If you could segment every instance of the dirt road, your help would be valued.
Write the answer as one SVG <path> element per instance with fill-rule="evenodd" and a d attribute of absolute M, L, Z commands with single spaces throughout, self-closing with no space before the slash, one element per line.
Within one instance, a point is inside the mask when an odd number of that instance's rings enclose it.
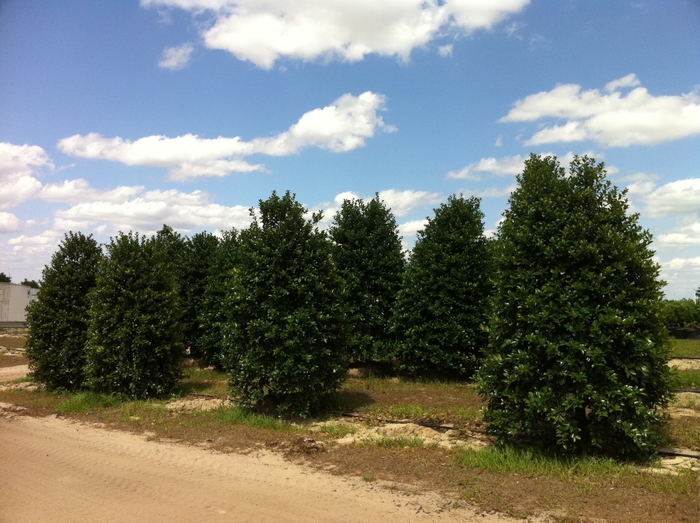
<path fill-rule="evenodd" d="M 6 407 L 0 419 L 0 523 L 32 521 L 149 522 L 233 521 L 238 522 L 367 522 L 456 521 L 505 522 L 506 518 L 477 515 L 465 509 L 441 511 L 447 501 L 434 495 L 416 496 L 388 490 L 359 480 L 332 476 L 290 463 L 273 454 L 227 455 L 190 447 L 146 441 L 145 437 L 101 429 L 58 418 L 36 418 L 14 415 Z"/>

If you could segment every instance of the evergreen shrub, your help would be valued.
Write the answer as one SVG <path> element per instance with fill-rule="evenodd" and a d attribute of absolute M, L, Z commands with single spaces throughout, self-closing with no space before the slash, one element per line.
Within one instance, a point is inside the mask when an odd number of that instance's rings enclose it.
<path fill-rule="evenodd" d="M 403 284 L 396 301 L 393 324 L 398 341 L 396 354 L 402 370 L 414 375 L 465 378 L 471 377 L 478 366 L 482 351 L 488 340 L 486 326 L 488 322 L 489 268 L 488 241 L 484 236 L 483 219 L 479 198 L 464 199 L 461 195 L 448 197 L 448 202 L 435 209 L 435 215 L 418 234 L 418 238 L 404 275 Z"/>
<path fill-rule="evenodd" d="M 377 196 L 366 203 L 359 199 L 345 200 L 335 217 L 330 229 L 330 236 L 336 246 L 334 257 L 347 286 L 348 315 L 351 328 L 351 355 L 356 362 L 389 361 L 392 350 L 390 324 L 396 295 L 400 288 L 405 262 L 401 247 L 401 241 L 394 215 Z"/>
<path fill-rule="evenodd" d="M 194 235 L 184 241 L 184 247 L 181 258 L 181 266 L 179 271 L 180 279 L 182 306 L 182 319 L 185 346 L 189 347 L 191 357 L 203 357 L 200 348 L 202 344 L 201 338 L 206 334 L 201 328 L 199 318 L 202 312 L 208 275 L 211 273 L 211 267 L 219 242 L 217 237 L 205 231 Z"/>
<path fill-rule="evenodd" d="M 226 325 L 224 339 L 226 356 L 225 367 L 229 369 L 232 394 L 244 405 L 277 409 L 278 413 L 306 416 L 320 406 L 324 396 L 337 390 L 343 378 L 347 357 L 347 336 L 343 281 L 331 257 L 331 245 L 325 233 L 317 228 L 322 214 L 314 214 L 310 220 L 305 219 L 306 210 L 288 191 L 281 198 L 274 191 L 268 200 L 260 202 L 260 220 L 251 209 L 253 224 L 240 233 L 237 265 L 226 297 L 231 319 Z"/>
<path fill-rule="evenodd" d="M 107 255 L 100 264 L 95 286 L 90 294 L 90 306 L 86 371 L 88 384 L 94 391 L 111 394 L 118 394 L 131 399 L 142 399 L 165 396 L 174 390 L 180 377 L 180 365 L 184 350 L 180 317 L 181 306 L 179 301 L 178 286 L 163 248 L 156 239 L 150 239 L 131 233 L 119 233 L 107 246 Z"/>
<path fill-rule="evenodd" d="M 660 407 L 664 407 L 672 395 L 668 337 L 661 318 L 662 285 L 658 266 L 652 259 L 651 234 L 638 225 L 638 215 L 630 213 L 626 195 L 607 181 L 604 166 L 587 157 L 575 157 L 567 174 L 554 157 L 529 156 L 499 228 L 495 254 L 494 312 L 486 361 L 480 371 L 480 390 L 489 401 L 484 418 L 491 434 L 503 443 L 521 434 L 569 453 L 608 453 L 627 458 L 648 456 L 655 450 L 661 418 Z"/>
<path fill-rule="evenodd" d="M 27 307 L 27 321 L 29 328 L 26 344 L 26 352 L 35 380 L 45 385 L 50 390 L 64 390 L 73 391 L 82 388 L 85 380 L 84 371 L 88 325 L 89 293 L 95 285 L 98 265 L 102 257 L 101 249 L 92 236 L 68 232 L 52 257 L 50 265 L 45 267 L 42 274 L 42 284 L 36 299 Z"/>
<path fill-rule="evenodd" d="M 205 283 L 204 292 L 198 316 L 198 322 L 200 333 L 196 347 L 196 351 L 207 365 L 211 365 L 218 369 L 223 371 L 224 363 L 222 359 L 223 349 L 224 326 L 231 320 L 229 308 L 226 303 L 226 296 L 232 281 L 237 262 L 238 236 L 236 229 L 224 232 L 212 257 Z"/>

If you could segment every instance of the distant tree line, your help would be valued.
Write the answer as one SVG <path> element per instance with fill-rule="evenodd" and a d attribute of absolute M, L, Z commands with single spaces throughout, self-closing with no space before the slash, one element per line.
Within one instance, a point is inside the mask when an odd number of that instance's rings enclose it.
<path fill-rule="evenodd" d="M 651 235 L 638 225 L 638 215 L 629 215 L 626 195 L 606 181 L 604 166 L 587 157 L 575 157 L 567 173 L 554 157 L 529 157 L 495 238 L 486 238 L 479 199 L 453 195 L 428 218 L 409 257 L 403 254 L 395 218 L 378 195 L 369 200 L 345 200 L 327 232 L 320 228 L 321 213 L 310 215 L 290 191 L 261 200 L 248 228 L 215 235 L 205 232 L 186 238 L 166 225 L 152 237 L 120 233 L 102 250 L 91 236 L 69 232 L 44 271 L 38 298 L 28 309 L 28 353 L 35 378 L 53 390 L 90 389 L 137 399 L 172 394 L 180 376 L 180 362 L 187 353 L 229 374 L 232 394 L 242 405 L 298 416 L 313 415 L 340 386 L 349 365 L 371 365 L 395 370 L 414 378 L 475 379 L 488 404 L 485 414 L 491 434 L 503 443 L 524 435 L 571 453 L 608 451 L 625 456 L 649 455 L 658 439 L 659 410 L 671 397 L 671 379 L 667 363 L 669 349 L 658 265 L 652 261 Z"/>
<path fill-rule="evenodd" d="M 29 280 L 25 278 L 20 284 L 21 285 L 29 286 L 29 287 L 37 289 L 39 288 L 39 283 L 33 280 Z M 12 278 L 4 273 L 5 272 L 0 272 L 0 283 L 12 283 Z"/>

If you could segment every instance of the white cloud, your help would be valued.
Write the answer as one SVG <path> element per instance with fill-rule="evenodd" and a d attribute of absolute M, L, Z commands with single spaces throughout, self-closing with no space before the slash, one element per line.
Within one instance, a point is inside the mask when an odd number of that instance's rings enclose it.
<path fill-rule="evenodd" d="M 526 157 L 521 155 L 508 156 L 497 159 L 493 157 L 483 158 L 476 162 L 466 166 L 459 171 L 451 171 L 447 173 L 446 178 L 451 179 L 464 179 L 476 181 L 482 180 L 480 173 L 487 173 L 494 174 L 498 176 L 514 176 L 522 171 Z"/>
<path fill-rule="evenodd" d="M 375 131 L 394 132 L 396 127 L 385 124 L 378 112 L 385 109 L 385 96 L 368 91 L 356 97 L 350 94 L 343 95 L 331 105 L 309 111 L 286 131 L 270 138 L 256 138 L 247 142 L 238 137 L 208 139 L 190 134 L 173 138 L 162 136 L 149 136 L 133 141 L 120 138 L 105 138 L 96 133 L 72 136 L 59 141 L 58 148 L 65 153 L 85 158 L 116 161 L 129 165 L 141 165 L 167 168 L 171 179 L 180 180 L 203 176 L 224 176 L 233 172 L 264 171 L 264 165 L 247 163 L 243 157 L 255 154 L 282 156 L 295 154 L 304 148 L 313 146 L 336 152 L 346 152 L 365 145 L 365 139 L 374 136 Z"/>
<path fill-rule="evenodd" d="M 21 227 L 21 223 L 19 219 L 14 215 L 10 213 L 4 212 L 0 212 L 0 234 L 5 233 L 14 232 L 18 231 Z"/>
<path fill-rule="evenodd" d="M 518 155 L 497 158 L 491 157 L 481 159 L 477 162 L 470 164 L 458 171 L 452 171 L 448 172 L 445 178 L 450 179 L 465 179 L 475 181 L 480 181 L 483 173 L 499 176 L 514 176 L 522 172 L 524 168 L 524 162 L 530 156 Z M 567 167 L 576 155 L 570 151 L 565 154 L 557 156 L 557 158 L 561 166 Z M 601 153 L 597 153 L 593 151 L 587 151 L 581 154 L 591 157 L 601 159 L 604 155 Z M 617 168 L 613 166 L 606 166 L 606 169 L 610 175 L 617 172 Z M 550 152 L 543 152 L 539 156 L 556 156 Z"/>
<path fill-rule="evenodd" d="M 429 205 L 434 205 L 440 203 L 443 199 L 439 193 L 430 193 L 426 191 L 417 191 L 413 190 L 397 191 L 393 189 L 378 192 L 379 198 L 384 201 L 391 210 L 395 216 L 400 217 L 404 216 L 415 209 Z"/>
<path fill-rule="evenodd" d="M 50 229 L 36 235 L 23 235 L 9 239 L 7 243 L 14 248 L 12 249 L 14 256 L 22 255 L 24 260 L 30 260 L 34 257 L 48 258 L 56 249 L 64 235 L 61 231 Z"/>
<path fill-rule="evenodd" d="M 93 229 L 100 233 L 133 230 L 145 233 L 150 233 L 160 229 L 163 224 L 167 224 L 178 230 L 187 231 L 203 227 L 225 229 L 246 227 L 250 223 L 249 208 L 245 206 L 228 207 L 210 202 L 208 194 L 201 191 L 186 193 L 174 190 L 161 191 L 156 190 L 145 192 L 140 196 L 120 202 L 116 201 L 95 201 L 80 203 L 66 210 L 58 210 L 55 215 L 55 228 L 62 230 L 77 229 L 83 230 Z"/>
<path fill-rule="evenodd" d="M 399 233 L 402 237 L 413 237 L 417 235 L 418 231 L 424 230 L 427 225 L 428 221 L 427 219 L 421 219 L 419 220 L 414 220 L 400 224 L 398 225 Z"/>
<path fill-rule="evenodd" d="M 452 56 L 453 50 L 453 44 L 448 45 L 439 46 L 438 49 L 438 54 L 442 57 L 447 57 Z"/>
<path fill-rule="evenodd" d="M 498 136 L 494 144 L 496 147 L 500 147 L 503 145 L 503 141 L 502 136 Z"/>
<path fill-rule="evenodd" d="M 161 60 L 159 62 L 159 67 L 172 70 L 180 70 L 186 67 L 189 63 L 194 47 L 191 43 L 186 43 L 176 47 L 171 47 L 164 49 Z"/>
<path fill-rule="evenodd" d="M 700 178 L 694 178 L 675 181 L 662 186 L 652 192 L 646 197 L 647 211 L 648 215 L 653 218 L 660 218 L 675 215 L 700 212 Z"/>
<path fill-rule="evenodd" d="M 517 186 L 516 184 L 512 184 L 508 186 L 503 188 L 494 187 L 481 190 L 472 190 L 466 189 L 462 191 L 463 193 L 478 197 L 483 199 L 488 198 L 497 198 L 505 196 L 510 196 L 511 193 L 516 190 Z"/>
<path fill-rule="evenodd" d="M 106 191 L 101 191 L 90 186 L 86 179 L 77 179 L 73 180 L 68 180 L 58 183 L 44 185 L 37 196 L 40 199 L 51 202 L 63 202 L 73 204 L 84 202 L 99 201 L 104 202 L 117 203 L 125 201 L 130 197 L 142 192 L 144 188 L 143 186 L 120 186 L 114 189 Z"/>
<path fill-rule="evenodd" d="M 583 91 L 580 85 L 574 84 L 559 85 L 550 91 L 537 93 L 516 101 L 512 110 L 499 122 L 512 122 L 535 121 L 548 118 L 566 119 L 565 124 L 547 126 L 533 135 L 525 144 L 534 145 L 549 143 L 592 140 L 602 145 L 614 147 L 624 147 L 632 145 L 652 145 L 700 134 L 700 96 L 694 92 L 676 96 L 652 96 L 642 87 L 634 73 L 606 84 L 606 94 L 596 89 Z M 620 89 L 634 87 L 625 95 L 621 94 Z"/>
<path fill-rule="evenodd" d="M 662 268 L 671 271 L 675 271 L 696 270 L 700 269 L 700 257 L 696 257 L 692 258 L 675 258 L 667 262 L 661 262 Z"/>
<path fill-rule="evenodd" d="M 623 87 L 636 87 L 642 85 L 638 79 L 635 74 L 631 73 L 619 79 L 612 81 L 605 85 L 605 90 L 610 93 L 618 90 Z"/>
<path fill-rule="evenodd" d="M 142 0 L 142 5 L 178 7 L 199 14 L 205 11 L 214 11 L 214 23 L 202 29 L 202 38 L 208 48 L 226 50 L 241 60 L 247 60 L 262 68 L 271 69 L 279 58 L 299 59 L 303 61 L 334 60 L 353 62 L 361 60 L 368 54 L 394 56 L 407 61 L 413 49 L 424 46 L 432 40 L 449 34 L 458 35 L 481 29 L 489 29 L 512 14 L 518 13 L 528 4 L 529 0 L 395 0 L 345 0 L 341 2 L 320 2 L 316 0 L 228 0 Z"/>
<path fill-rule="evenodd" d="M 696 222 L 675 228 L 668 232 L 657 236 L 657 240 L 663 245 L 669 247 L 679 247 L 700 246 L 700 222 Z"/>
<path fill-rule="evenodd" d="M 41 189 L 41 182 L 33 176 L 40 167 L 47 167 L 53 169 L 53 162 L 41 147 L 33 145 L 16 145 L 0 141 L 0 209 L 13 207 L 33 197 Z"/>

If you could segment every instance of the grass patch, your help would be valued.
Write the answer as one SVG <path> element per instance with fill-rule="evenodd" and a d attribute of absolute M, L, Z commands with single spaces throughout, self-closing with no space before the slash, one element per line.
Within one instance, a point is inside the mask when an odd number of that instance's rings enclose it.
<path fill-rule="evenodd" d="M 671 346 L 672 348 L 671 357 L 700 357 L 700 340 L 676 339 L 671 339 Z"/>
<path fill-rule="evenodd" d="M 6 336 L 0 336 L 0 347 L 11 349 L 25 349 L 26 340 L 24 337 Z"/>
<path fill-rule="evenodd" d="M 101 409 L 113 407 L 119 404 L 120 400 L 116 397 L 92 392 L 84 392 L 73 395 L 58 405 L 57 412 L 64 413 L 86 413 Z"/>
<path fill-rule="evenodd" d="M 700 370 L 680 370 L 676 372 L 676 387 L 684 389 L 700 389 Z"/>
<path fill-rule="evenodd" d="M 350 434 L 355 434 L 357 431 L 357 427 L 353 425 L 342 423 L 334 423 L 332 424 L 328 424 L 322 427 L 320 431 L 325 434 L 332 438 L 339 439 L 344 437 Z"/>
<path fill-rule="evenodd" d="M 630 464 L 621 463 L 607 458 L 565 458 L 547 455 L 532 449 L 520 449 L 512 447 L 488 447 L 480 450 L 464 449 L 457 451 L 457 462 L 461 466 L 469 469 L 501 473 L 508 473 L 531 476 L 546 476 L 567 481 L 574 479 L 609 478 L 613 476 L 629 475 L 635 472 L 635 467 Z"/>
<path fill-rule="evenodd" d="M 409 448 L 424 447 L 424 440 L 416 437 L 405 437 L 393 438 L 384 437 L 371 441 L 375 444 L 383 448 Z"/>
<path fill-rule="evenodd" d="M 183 376 L 179 384 L 177 392 L 181 395 L 186 395 L 192 393 L 207 394 L 216 396 L 225 397 L 229 395 L 228 376 L 226 373 L 194 367 L 188 367 L 183 372 Z"/>
<path fill-rule="evenodd" d="M 193 413 L 193 417 L 207 424 L 235 425 L 242 424 L 252 428 L 274 431 L 289 432 L 300 430 L 289 423 L 274 417 L 253 412 L 249 410 L 236 406 L 222 407 L 208 411 Z"/>

